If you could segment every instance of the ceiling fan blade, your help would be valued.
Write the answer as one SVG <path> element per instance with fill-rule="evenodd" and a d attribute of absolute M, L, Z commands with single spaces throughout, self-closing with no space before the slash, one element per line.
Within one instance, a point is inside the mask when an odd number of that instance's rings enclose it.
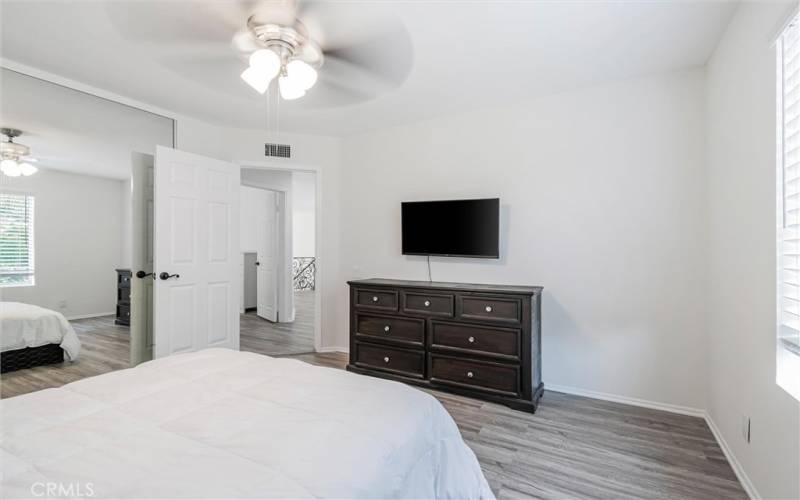
<path fill-rule="evenodd" d="M 298 18 L 307 26 L 310 36 L 319 43 L 327 59 L 336 58 L 369 71 L 385 80 L 398 85 L 405 81 L 409 74 L 413 63 L 413 45 L 409 34 L 403 22 L 382 2 L 364 3 L 318 2 L 300 2 L 298 9 Z"/>
<path fill-rule="evenodd" d="M 386 82 L 390 82 L 397 86 L 403 83 L 409 75 L 413 64 L 413 53 L 411 44 L 405 45 L 395 42 L 382 45 L 378 43 L 367 42 L 346 47 L 329 49 L 324 52 L 327 59 L 336 59 L 340 61 L 345 61 L 353 66 L 361 68 L 379 77 Z"/>
<path fill-rule="evenodd" d="M 376 97 L 374 94 L 328 79 L 321 79 L 303 98 L 292 101 L 288 101 L 288 106 L 295 106 L 310 109 L 320 109 L 351 105 L 357 104 L 368 101 Z"/>
<path fill-rule="evenodd" d="M 240 75 L 247 66 L 246 60 L 239 58 L 228 49 L 227 52 L 203 52 L 199 53 L 189 52 L 168 52 L 159 58 L 163 66 L 176 73 L 191 80 L 192 85 L 203 87 L 212 92 L 221 92 L 239 98 L 257 97 L 259 95 L 245 84 Z"/>
<path fill-rule="evenodd" d="M 155 9 L 153 2 L 125 1 L 106 2 L 105 6 L 106 12 L 119 33 L 125 38 L 139 42 L 148 42 L 169 43 L 175 41 L 222 41 L 229 42 L 232 34 L 242 27 L 257 2 L 250 0 L 235 0 L 229 1 L 201 0 L 189 2 L 176 0 L 158 1 Z"/>
<path fill-rule="evenodd" d="M 385 78 L 379 73 L 374 72 L 368 67 L 352 63 L 351 61 L 331 55 L 327 58 L 323 67 L 319 72 L 319 78 L 324 81 L 333 82 L 343 86 L 359 90 L 363 95 L 377 95 L 385 91 L 397 87 L 394 81 Z"/>
<path fill-rule="evenodd" d="M 154 55 L 153 57 L 159 60 L 177 60 L 183 57 L 190 59 L 216 59 L 245 60 L 245 56 L 241 56 L 228 44 L 223 42 L 211 41 L 188 42 L 184 41 L 180 41 L 167 44 L 149 43 L 139 43 L 140 46 L 148 48 Z"/>

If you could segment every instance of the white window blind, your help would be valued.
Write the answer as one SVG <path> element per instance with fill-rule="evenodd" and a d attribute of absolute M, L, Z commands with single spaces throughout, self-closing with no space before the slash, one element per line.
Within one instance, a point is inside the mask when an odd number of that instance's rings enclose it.
<path fill-rule="evenodd" d="M 34 284 L 34 197 L 22 194 L 2 192 L 0 196 L 0 286 L 22 286 Z"/>
<path fill-rule="evenodd" d="M 779 224 L 778 238 L 779 252 L 779 281 L 778 294 L 780 317 L 779 335 L 787 345 L 800 345 L 797 341 L 800 334 L 800 23 L 796 17 L 782 34 L 778 42 L 779 76 L 779 142 L 781 184 L 779 198 L 779 215 L 782 219 Z"/>

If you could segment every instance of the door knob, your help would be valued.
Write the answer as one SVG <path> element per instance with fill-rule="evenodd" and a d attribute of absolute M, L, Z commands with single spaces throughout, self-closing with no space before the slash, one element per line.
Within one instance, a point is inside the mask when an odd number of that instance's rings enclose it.
<path fill-rule="evenodd" d="M 260 262 L 256 261 L 255 264 L 256 266 L 260 266 Z"/>
<path fill-rule="evenodd" d="M 162 280 L 167 280 L 173 277 L 179 278 L 181 276 L 178 274 L 170 274 L 166 272 L 163 272 L 159 274 L 159 278 Z"/>
<path fill-rule="evenodd" d="M 155 274 L 151 272 L 149 273 L 145 273 L 145 271 L 141 270 L 140 270 L 136 272 L 136 277 L 142 279 L 148 276 L 152 276 Z"/>

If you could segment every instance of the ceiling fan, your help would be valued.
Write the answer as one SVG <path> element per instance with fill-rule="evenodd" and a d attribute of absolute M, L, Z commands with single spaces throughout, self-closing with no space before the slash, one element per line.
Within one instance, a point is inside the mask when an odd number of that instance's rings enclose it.
<path fill-rule="evenodd" d="M 310 37 L 304 24 L 292 14 L 296 7 L 288 2 L 277 4 L 268 2 L 261 5 L 247 20 L 246 27 L 238 32 L 233 39 L 234 46 L 240 51 L 244 53 L 255 47 L 248 59 L 249 65 L 241 74 L 241 78 L 258 92 L 264 95 L 274 77 L 278 77 L 279 89 L 282 99 L 292 100 L 303 96 L 316 83 L 318 76 L 317 69 L 323 65 L 323 53 L 318 44 Z"/>
<path fill-rule="evenodd" d="M 29 176 L 34 174 L 39 170 L 30 163 L 38 162 L 37 160 L 28 156 L 30 152 L 30 148 L 26 145 L 14 142 L 14 138 L 22 134 L 21 130 L 10 128 L 0 128 L 0 134 L 5 135 L 7 140 L 0 142 L 0 172 L 10 177 Z"/>
<path fill-rule="evenodd" d="M 138 1 L 108 2 L 105 9 L 121 35 L 146 48 L 152 57 L 165 63 L 168 68 L 216 91 L 226 91 L 241 98 L 250 87 L 263 95 L 274 81 L 282 97 L 287 100 L 298 100 L 305 106 L 325 107 L 347 105 L 370 100 L 402 84 L 410 72 L 413 60 L 413 47 L 406 27 L 388 4 L 381 2 L 348 2 L 281 0 L 200 0 L 192 1 L 142 2 Z"/>

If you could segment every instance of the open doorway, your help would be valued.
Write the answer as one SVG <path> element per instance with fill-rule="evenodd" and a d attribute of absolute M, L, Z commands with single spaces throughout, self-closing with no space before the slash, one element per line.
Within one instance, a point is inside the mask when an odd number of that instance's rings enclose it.
<path fill-rule="evenodd" d="M 240 349 L 273 356 L 300 354 L 314 352 L 317 262 L 315 253 L 316 245 L 316 172 L 243 168 L 240 201 L 241 268 Z"/>

